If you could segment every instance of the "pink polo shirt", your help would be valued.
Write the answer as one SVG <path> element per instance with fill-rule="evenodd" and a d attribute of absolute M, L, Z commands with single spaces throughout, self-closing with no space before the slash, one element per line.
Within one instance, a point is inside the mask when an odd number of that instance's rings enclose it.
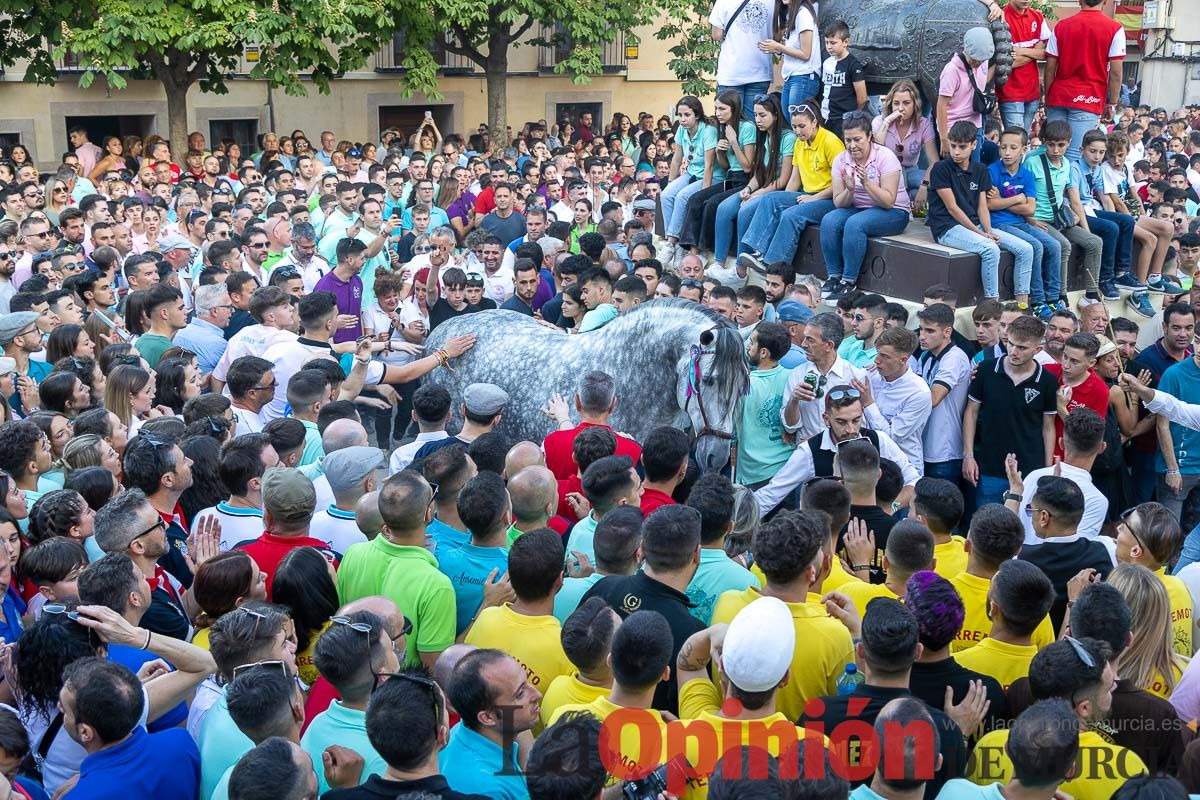
<path fill-rule="evenodd" d="M 939 81 L 939 96 L 948 98 L 947 109 L 947 120 L 950 125 L 960 120 L 967 120 L 978 126 L 982 126 L 982 116 L 973 111 L 973 89 L 962 57 L 956 53 L 948 62 L 942 70 Z M 982 91 L 985 87 L 987 76 L 987 63 L 981 63 L 974 71 L 976 84 Z M 943 136 L 947 133 L 941 132 Z"/>

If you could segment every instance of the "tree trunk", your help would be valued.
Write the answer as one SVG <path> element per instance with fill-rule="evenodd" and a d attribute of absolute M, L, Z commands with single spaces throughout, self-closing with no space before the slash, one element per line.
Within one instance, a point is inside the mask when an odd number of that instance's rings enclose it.
<path fill-rule="evenodd" d="M 493 31 L 489 38 L 486 71 L 486 80 L 488 111 L 488 122 L 491 140 L 495 146 L 505 147 L 509 145 L 507 133 L 507 68 L 508 64 L 507 53 L 510 42 L 508 35 L 510 25 L 503 30 Z"/>
<path fill-rule="evenodd" d="M 186 161 L 185 157 L 188 149 L 187 100 L 188 86 L 180 86 L 173 81 L 162 80 L 167 101 L 168 135 L 172 157 L 175 162 L 186 169 Z"/>

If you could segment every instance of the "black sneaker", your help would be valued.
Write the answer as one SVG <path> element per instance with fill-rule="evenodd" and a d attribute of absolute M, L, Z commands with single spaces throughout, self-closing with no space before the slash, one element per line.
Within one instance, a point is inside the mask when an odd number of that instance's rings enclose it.
<path fill-rule="evenodd" d="M 852 293 L 855 289 L 855 284 L 843 281 L 839 281 L 838 285 L 832 291 L 829 296 L 824 298 L 824 304 L 832 306 L 836 306 L 838 302 L 844 297 Z"/>
<path fill-rule="evenodd" d="M 839 277 L 828 277 L 821 287 L 821 298 L 826 299 L 840 286 L 842 282 Z"/>
<path fill-rule="evenodd" d="M 738 256 L 737 260 L 737 264 L 747 269 L 753 270 L 761 274 L 765 273 L 766 267 L 762 260 L 761 254 L 755 253 L 744 253 Z"/>

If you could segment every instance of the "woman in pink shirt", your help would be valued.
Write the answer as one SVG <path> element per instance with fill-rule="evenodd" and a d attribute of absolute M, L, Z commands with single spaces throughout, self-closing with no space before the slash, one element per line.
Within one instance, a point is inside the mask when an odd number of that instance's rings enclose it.
<path fill-rule="evenodd" d="M 842 137 L 847 150 L 835 157 L 832 166 L 832 198 L 835 208 L 823 217 L 820 224 L 820 242 L 828 277 L 822 289 L 822 295 L 831 291 L 827 301 L 833 302 L 854 290 L 867 249 L 868 237 L 894 235 L 904 231 L 910 219 L 911 204 L 903 179 L 905 173 L 894 151 L 873 142 L 871 114 L 855 110 L 844 117 Z"/>

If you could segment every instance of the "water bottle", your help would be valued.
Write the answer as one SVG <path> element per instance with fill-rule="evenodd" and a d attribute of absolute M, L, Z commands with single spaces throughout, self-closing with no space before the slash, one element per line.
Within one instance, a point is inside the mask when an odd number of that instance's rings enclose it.
<path fill-rule="evenodd" d="M 858 672 L 856 664 L 850 663 L 846 665 L 843 675 L 838 680 L 836 686 L 838 696 L 853 694 L 858 686 L 864 682 L 864 678 L 862 674 Z"/>

